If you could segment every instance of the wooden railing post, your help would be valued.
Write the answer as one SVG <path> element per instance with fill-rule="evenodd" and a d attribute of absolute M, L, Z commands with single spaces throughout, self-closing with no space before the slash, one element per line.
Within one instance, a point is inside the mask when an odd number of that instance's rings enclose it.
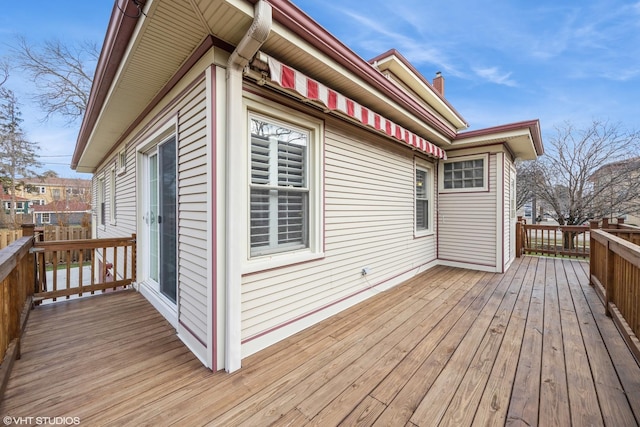
<path fill-rule="evenodd" d="M 618 216 L 617 221 L 618 226 L 621 225 L 623 225 L 625 220 L 624 217 L 619 217 Z"/>
<path fill-rule="evenodd" d="M 602 229 L 609 229 L 609 219 L 607 218 L 603 218 L 602 221 Z"/>
<path fill-rule="evenodd" d="M 590 220 L 589 222 L 590 228 L 591 230 L 598 229 L 599 227 L 599 221 L 597 220 Z"/>
<path fill-rule="evenodd" d="M 521 257 L 523 250 L 523 246 L 522 248 L 523 243 L 522 234 L 523 231 L 522 222 L 520 221 L 521 217 L 518 217 L 518 221 L 516 223 L 516 227 L 515 231 L 516 235 L 516 244 L 515 242 L 516 248 L 515 247 L 516 253 L 516 257 L 519 258 Z"/>
<path fill-rule="evenodd" d="M 613 298 L 615 273 L 614 266 L 614 261 L 615 253 L 611 250 L 610 245 L 610 241 L 607 241 L 606 248 L 605 271 L 605 276 L 603 285 L 605 290 L 604 300 L 605 308 L 605 314 L 609 317 L 611 317 L 610 307 L 610 303 Z"/>

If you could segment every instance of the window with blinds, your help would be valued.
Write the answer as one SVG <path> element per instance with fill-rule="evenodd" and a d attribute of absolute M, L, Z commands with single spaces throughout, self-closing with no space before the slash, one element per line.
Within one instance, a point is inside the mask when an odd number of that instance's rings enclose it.
<path fill-rule="evenodd" d="M 415 196 L 415 225 L 416 231 L 427 230 L 429 229 L 429 183 L 427 170 L 416 168 L 416 172 L 415 177 L 416 181 Z"/>
<path fill-rule="evenodd" d="M 251 256 L 258 256 L 271 253 L 307 248 L 309 232 L 309 216 L 308 155 L 309 133 L 261 118 L 251 117 L 251 169 L 250 192 L 250 242 Z"/>

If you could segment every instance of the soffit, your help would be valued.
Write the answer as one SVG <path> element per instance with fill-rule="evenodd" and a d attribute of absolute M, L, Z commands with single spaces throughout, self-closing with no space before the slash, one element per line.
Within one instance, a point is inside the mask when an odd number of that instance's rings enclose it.
<path fill-rule="evenodd" d="M 77 171 L 92 172 L 141 113 L 169 81 L 209 34 L 236 46 L 251 24 L 253 17 L 253 5 L 243 0 L 189 0 L 171 1 L 147 0 L 149 7 L 146 17 L 139 17 L 143 24 L 138 24 L 90 136 L 78 163 Z M 261 49 L 284 63 L 296 68 L 317 80 L 394 121 L 430 141 L 445 147 L 451 143 L 450 138 L 401 106 L 388 96 L 380 92 L 275 21 L 271 34 Z"/>

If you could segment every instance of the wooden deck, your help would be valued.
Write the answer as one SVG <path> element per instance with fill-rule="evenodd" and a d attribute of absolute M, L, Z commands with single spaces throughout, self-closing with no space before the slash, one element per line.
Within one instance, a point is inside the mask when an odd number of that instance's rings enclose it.
<path fill-rule="evenodd" d="M 587 280 L 588 263 L 527 257 L 518 260 L 504 276 L 440 266 L 244 360 L 242 369 L 232 374 L 208 372 L 182 344 L 170 327 L 138 293 L 127 291 L 40 307 L 32 312 L 23 342 L 22 359 L 16 362 L 0 414 L 12 416 L 79 417 L 81 425 L 216 425 L 321 425 L 462 426 L 466 425 L 633 426 L 640 422 L 640 369 Z"/>

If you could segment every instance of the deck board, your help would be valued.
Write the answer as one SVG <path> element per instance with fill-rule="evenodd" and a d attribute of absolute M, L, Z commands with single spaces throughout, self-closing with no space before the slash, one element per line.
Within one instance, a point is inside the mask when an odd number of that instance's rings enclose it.
<path fill-rule="evenodd" d="M 16 362 L 0 412 L 14 417 L 43 415 L 80 417 L 81 425 L 241 425 L 315 426 L 548 425 L 637 425 L 640 418 L 640 369 L 588 281 L 588 266 L 581 262 L 530 257 L 517 260 L 505 275 L 442 267 L 435 268 L 243 360 L 243 368 L 233 374 L 208 372 L 177 338 L 174 330 L 137 292 L 125 291 L 38 307 L 31 314 L 23 341 L 22 358 Z"/>

